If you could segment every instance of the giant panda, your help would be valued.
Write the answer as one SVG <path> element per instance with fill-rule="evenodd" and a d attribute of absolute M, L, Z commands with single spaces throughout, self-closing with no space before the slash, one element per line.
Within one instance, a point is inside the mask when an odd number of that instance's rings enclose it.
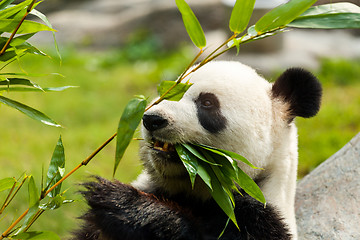
<path fill-rule="evenodd" d="M 300 68 L 291 68 L 285 71 L 273 84 L 268 82 L 253 69 L 238 62 L 226 61 L 212 61 L 192 73 L 185 79 L 193 84 L 179 102 L 165 100 L 146 111 L 143 117 L 143 141 L 140 147 L 140 154 L 143 165 L 143 171 L 131 185 L 96 177 L 94 181 L 84 184 L 85 188 L 83 194 L 91 209 L 83 216 L 85 222 L 82 228 L 76 232 L 74 239 L 89 240 L 133 240 L 218 239 L 228 219 L 212 198 L 207 187 L 201 179 L 196 179 L 193 190 L 187 172 L 174 149 L 175 143 L 198 143 L 232 151 L 242 155 L 256 166 L 265 170 L 253 169 L 241 163 L 238 165 L 257 182 L 264 194 L 267 201 L 266 207 L 246 194 L 235 193 L 235 212 L 240 231 L 231 221 L 220 238 L 236 240 L 241 239 L 297 239 L 294 203 L 297 173 L 297 130 L 293 120 L 298 116 L 306 118 L 315 116 L 319 110 L 322 90 L 320 83 L 313 74 Z"/>

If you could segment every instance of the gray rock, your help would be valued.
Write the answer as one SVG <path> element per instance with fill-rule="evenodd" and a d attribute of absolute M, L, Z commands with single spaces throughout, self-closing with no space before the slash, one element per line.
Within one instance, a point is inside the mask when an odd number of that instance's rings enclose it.
<path fill-rule="evenodd" d="M 360 195 L 360 133 L 340 150 L 305 177 L 298 183 L 296 199 L 296 210 L 299 239 L 360 239 L 359 222 L 360 224 L 360 209 L 359 205 Z"/>

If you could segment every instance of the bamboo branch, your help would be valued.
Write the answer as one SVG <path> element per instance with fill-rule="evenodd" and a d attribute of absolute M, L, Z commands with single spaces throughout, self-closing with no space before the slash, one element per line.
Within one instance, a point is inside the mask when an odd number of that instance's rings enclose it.
<path fill-rule="evenodd" d="M 10 231 L 25 217 L 29 210 L 29 207 L 19 218 L 12 223 L 6 231 L 4 231 L 0 237 L 0 240 L 1 240 L 6 237 L 7 237 Z"/>

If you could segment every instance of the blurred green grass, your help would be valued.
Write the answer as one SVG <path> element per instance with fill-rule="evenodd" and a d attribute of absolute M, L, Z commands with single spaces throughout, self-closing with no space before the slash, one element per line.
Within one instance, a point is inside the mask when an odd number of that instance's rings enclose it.
<path fill-rule="evenodd" d="M 3 93 L 4 95 L 22 102 L 42 111 L 63 125 L 64 130 L 45 126 L 6 106 L 0 105 L 0 158 L 2 177 L 20 176 L 24 172 L 33 175 L 40 186 L 42 168 L 46 170 L 59 135 L 62 135 L 66 157 L 66 170 L 70 170 L 82 161 L 115 132 L 122 111 L 128 101 L 133 95 L 142 94 L 150 98 L 156 97 L 156 85 L 162 79 L 173 80 L 191 60 L 192 54 L 191 50 L 184 48 L 168 53 L 157 52 L 145 45 L 136 57 L 132 55 L 132 51 L 114 50 L 107 52 L 83 52 L 68 48 L 61 50 L 63 59 L 61 66 L 57 60 L 41 57 L 23 58 L 20 67 L 30 73 L 61 73 L 65 78 L 50 74 L 45 77 L 32 79 L 43 87 L 73 85 L 80 87 L 57 93 Z M 324 95 L 322 109 L 317 117 L 310 119 L 297 119 L 299 134 L 300 178 L 338 150 L 360 131 L 360 60 L 339 60 L 323 59 L 321 68 L 316 74 L 324 85 Z M 33 229 L 54 231 L 64 238 L 81 223 L 75 219 L 87 208 L 76 191 L 80 190 L 78 184 L 95 174 L 111 179 L 116 144 L 112 142 L 92 160 L 88 166 L 82 168 L 63 184 L 63 189 L 68 189 L 67 196 L 78 201 L 55 211 L 47 212 L 34 224 Z M 138 145 L 135 141 L 128 149 L 115 177 L 124 182 L 130 182 L 139 174 L 141 167 L 138 158 Z M 18 217 L 26 207 L 27 192 L 25 187 L 11 206 L 7 220 L 0 221 L 0 231 L 13 220 L 10 216 Z M 15 63 L 9 70 L 17 68 Z"/>

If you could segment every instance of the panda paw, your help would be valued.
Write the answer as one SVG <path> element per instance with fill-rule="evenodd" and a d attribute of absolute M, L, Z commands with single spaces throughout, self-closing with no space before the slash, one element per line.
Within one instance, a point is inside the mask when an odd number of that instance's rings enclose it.
<path fill-rule="evenodd" d="M 96 176 L 96 181 L 83 184 L 86 190 L 82 192 L 90 207 L 90 209 L 83 217 L 85 224 L 83 229 L 78 232 L 78 239 L 87 239 L 92 240 L 99 239 L 105 239 L 110 240 L 121 239 L 125 240 L 129 239 L 141 239 L 145 240 L 150 239 L 168 240 L 193 239 L 201 239 L 198 234 L 190 215 L 181 211 L 177 204 L 170 201 L 156 198 L 154 195 L 140 191 L 129 185 L 116 181 L 109 181 Z M 85 236 L 93 236 L 89 239 Z"/>

